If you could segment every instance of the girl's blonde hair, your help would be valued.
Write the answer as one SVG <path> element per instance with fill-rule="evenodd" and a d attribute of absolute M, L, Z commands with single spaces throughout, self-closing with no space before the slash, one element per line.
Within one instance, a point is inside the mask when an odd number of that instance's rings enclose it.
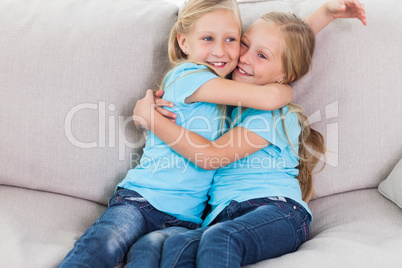
<path fill-rule="evenodd" d="M 242 35 L 242 25 L 239 8 L 236 0 L 189 0 L 180 11 L 178 19 L 174 25 L 170 34 L 168 49 L 169 57 L 171 62 L 174 63 L 178 61 L 187 59 L 187 56 L 183 52 L 180 47 L 177 40 L 177 33 L 187 34 L 191 32 L 194 28 L 197 21 L 204 15 L 210 12 L 221 9 L 232 10 L 239 24 L 239 30 Z"/>
<path fill-rule="evenodd" d="M 275 24 L 279 26 L 284 38 L 284 49 L 282 57 L 284 78 L 282 83 L 288 83 L 293 82 L 299 79 L 307 73 L 311 65 L 315 44 L 315 37 L 313 32 L 309 26 L 301 19 L 295 15 L 290 13 L 276 12 L 272 12 L 262 16 L 261 19 Z M 313 194 L 313 184 L 312 177 L 314 168 L 317 166 L 321 156 L 325 157 L 325 147 L 323 135 L 311 128 L 302 108 L 294 104 L 288 104 L 289 109 L 288 113 L 292 112 L 297 114 L 299 123 L 301 127 L 301 133 L 299 137 L 299 148 L 298 152 L 299 160 L 299 166 L 298 164 L 299 173 L 297 177 L 301 188 L 303 200 L 308 202 Z M 285 116 L 281 110 L 281 117 L 284 130 L 289 143 L 293 146 L 287 134 L 285 124 Z"/>

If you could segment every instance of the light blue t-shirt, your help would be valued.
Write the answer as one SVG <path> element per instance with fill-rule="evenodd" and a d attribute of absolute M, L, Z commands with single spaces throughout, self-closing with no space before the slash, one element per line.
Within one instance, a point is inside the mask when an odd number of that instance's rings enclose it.
<path fill-rule="evenodd" d="M 181 220 L 190 221 L 198 224 L 202 222 L 201 217 L 207 201 L 207 194 L 212 182 L 212 178 L 216 171 L 212 170 L 205 170 L 198 167 L 175 152 L 152 133 L 148 131 L 145 147 L 139 165 L 134 169 L 129 170 L 125 179 L 117 186 L 138 192 L 157 209 L 174 216 Z M 220 121 L 220 113 L 216 104 L 200 102 L 185 104 L 185 99 L 192 94 L 203 84 L 213 78 L 219 78 L 205 66 L 192 63 L 184 63 L 175 68 L 169 73 L 164 81 L 165 91 L 163 98 L 174 103 L 175 108 L 167 108 L 177 114 L 176 124 L 193 131 L 210 140 L 215 140 L 218 136 Z"/>
<path fill-rule="evenodd" d="M 302 199 L 302 195 L 298 180 L 296 178 L 298 171 L 297 167 L 299 163 L 299 159 L 297 155 L 299 139 L 301 128 L 298 122 L 298 116 L 294 113 L 288 113 L 289 109 L 286 106 L 282 108 L 283 115 L 286 115 L 285 122 L 286 131 L 293 147 L 293 150 L 285 134 L 282 123 L 280 110 L 272 111 L 263 111 L 252 109 L 247 109 L 242 114 L 240 108 L 236 108 L 232 113 L 232 120 L 238 119 L 234 122 L 234 127 L 240 126 L 249 130 L 259 135 L 268 141 L 270 145 L 244 158 L 234 162 L 218 170 L 214 177 L 209 193 L 210 198 L 209 202 L 212 208 L 202 225 L 206 226 L 211 223 L 220 212 L 233 200 L 240 202 L 255 198 L 270 197 L 284 197 L 292 199 L 304 206 L 311 216 L 311 213 L 306 203 Z"/>

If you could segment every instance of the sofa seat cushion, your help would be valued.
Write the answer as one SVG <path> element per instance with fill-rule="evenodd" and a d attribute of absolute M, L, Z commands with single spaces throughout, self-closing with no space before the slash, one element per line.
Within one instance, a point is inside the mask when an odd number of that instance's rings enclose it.
<path fill-rule="evenodd" d="M 382 263 L 384 267 L 402 267 L 402 259 L 397 257 L 402 246 L 402 212 L 400 208 L 378 193 L 377 189 L 369 189 L 340 194 L 317 199 L 310 202 L 310 207 L 314 215 L 314 220 L 311 227 L 310 239 L 296 252 L 274 259 L 247 266 L 251 268 L 270 267 L 344 267 L 345 263 L 358 267 L 370 267 L 374 264 Z M 59 263 L 72 247 L 74 243 L 104 210 L 105 206 L 93 202 L 61 195 L 7 186 L 0 186 L 0 252 L 0 267 L 54 267 Z"/>
<path fill-rule="evenodd" d="M 97 218 L 104 210 L 106 206 L 89 201 L 57 194 L 0 185 L 0 267 L 55 267 L 71 249 L 74 243 L 83 233 Z"/>
<path fill-rule="evenodd" d="M 246 266 L 250 268 L 267 267 L 372 267 L 402 267 L 402 258 L 398 257 L 402 248 L 402 210 L 396 205 L 378 193 L 377 189 L 365 189 L 321 198 L 311 201 L 309 205 L 314 216 L 314 220 L 311 226 L 310 239 L 295 252 L 281 257 Z"/>

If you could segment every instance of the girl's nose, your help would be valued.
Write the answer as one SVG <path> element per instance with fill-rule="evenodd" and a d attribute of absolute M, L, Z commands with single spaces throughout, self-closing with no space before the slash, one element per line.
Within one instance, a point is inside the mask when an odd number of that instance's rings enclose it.
<path fill-rule="evenodd" d="M 250 65 L 250 56 L 248 52 L 250 51 L 246 50 L 243 50 L 242 52 L 241 50 L 241 54 L 239 60 L 239 61 L 244 64 Z"/>
<path fill-rule="evenodd" d="M 224 56 L 225 52 L 223 44 L 216 44 L 213 49 L 212 52 L 213 55 L 217 57 L 221 57 Z"/>

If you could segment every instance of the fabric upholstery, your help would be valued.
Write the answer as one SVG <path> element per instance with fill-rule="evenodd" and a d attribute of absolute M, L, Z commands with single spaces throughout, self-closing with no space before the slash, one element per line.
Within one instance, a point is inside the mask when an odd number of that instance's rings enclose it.
<path fill-rule="evenodd" d="M 95 1 L 59 0 L 51 1 L 34 0 L 30 1 L 1 1 L 0 6 L 1 17 L 0 32 L 2 37 L 0 41 L 0 98 L 3 102 L 0 106 L 0 138 L 1 142 L 0 161 L 7 164 L 0 166 L 0 184 L 11 185 L 60 193 L 106 203 L 118 182 L 123 179 L 128 169 L 136 165 L 144 143 L 141 134 L 135 130 L 131 117 L 136 100 L 142 97 L 147 88 L 156 88 L 169 63 L 167 55 L 168 35 L 177 16 L 177 6 L 163 1 L 113 1 L 109 0 Z"/>
<path fill-rule="evenodd" d="M 57 194 L 7 186 L 0 186 L 0 235 L 2 238 L 0 241 L 0 267 L 56 267 L 72 247 L 74 243 L 83 233 L 100 215 L 105 208 L 105 206 L 89 201 Z"/>

